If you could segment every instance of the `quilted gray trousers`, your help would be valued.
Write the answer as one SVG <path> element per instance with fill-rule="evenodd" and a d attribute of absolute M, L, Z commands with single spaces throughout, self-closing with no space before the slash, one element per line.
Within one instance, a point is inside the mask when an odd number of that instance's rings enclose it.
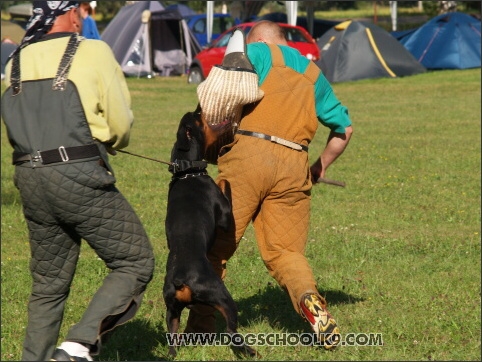
<path fill-rule="evenodd" d="M 115 178 L 95 160 L 51 166 L 31 168 L 28 164 L 16 166 L 14 181 L 21 194 L 24 215 L 28 225 L 31 251 L 30 269 L 33 282 L 28 308 L 28 323 L 24 342 L 22 360 L 49 360 L 57 344 L 65 306 L 79 256 L 81 239 L 85 239 L 111 271 L 93 297 L 80 321 L 69 330 L 66 340 L 92 345 L 91 354 L 98 353 L 103 334 L 133 317 L 139 308 L 145 288 L 152 278 L 154 267 L 153 251 L 143 226 L 132 208 L 114 185 Z"/>

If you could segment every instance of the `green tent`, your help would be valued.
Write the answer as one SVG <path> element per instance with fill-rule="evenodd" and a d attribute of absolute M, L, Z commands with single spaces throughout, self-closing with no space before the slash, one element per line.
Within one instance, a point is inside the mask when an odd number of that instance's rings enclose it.
<path fill-rule="evenodd" d="M 320 50 L 320 59 L 316 62 L 329 82 L 340 82 L 372 78 L 389 77 L 393 78 L 417 74 L 426 71 L 425 67 L 417 61 L 409 51 L 384 29 L 370 23 L 354 21 L 349 20 L 336 25 L 322 35 L 317 42 Z"/>

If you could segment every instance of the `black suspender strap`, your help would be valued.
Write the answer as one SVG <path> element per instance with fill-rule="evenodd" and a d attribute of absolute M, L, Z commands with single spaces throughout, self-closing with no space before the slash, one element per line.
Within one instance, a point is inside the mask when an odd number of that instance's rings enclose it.
<path fill-rule="evenodd" d="M 52 89 L 57 90 L 64 91 L 66 83 L 68 78 L 68 74 L 72 63 L 73 58 L 82 39 L 75 32 L 70 38 L 66 49 L 62 58 L 56 75 L 53 81 Z"/>
<path fill-rule="evenodd" d="M 75 33 L 71 35 L 65 51 L 63 55 L 56 75 L 53 81 L 52 89 L 61 91 L 65 89 L 65 85 L 67 81 L 69 72 L 73 58 L 78 47 L 83 38 L 80 37 Z M 16 51 L 12 59 L 11 82 L 11 86 L 13 90 L 13 95 L 18 95 L 21 91 L 21 86 L 20 55 L 20 51 Z"/>
<path fill-rule="evenodd" d="M 14 96 L 20 93 L 21 91 L 20 69 L 20 51 L 16 51 L 13 56 L 12 60 L 11 79 L 11 85 L 13 92 Z"/>

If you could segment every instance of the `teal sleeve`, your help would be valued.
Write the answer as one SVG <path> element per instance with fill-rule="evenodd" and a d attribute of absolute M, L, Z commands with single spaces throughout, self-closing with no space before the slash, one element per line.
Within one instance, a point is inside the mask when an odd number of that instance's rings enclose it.
<path fill-rule="evenodd" d="M 316 113 L 318 118 L 322 124 L 337 133 L 345 133 L 345 128 L 352 124 L 348 113 L 348 109 L 344 106 L 343 106 L 334 93 L 332 87 L 321 72 L 315 84 L 315 91 Z"/>
<path fill-rule="evenodd" d="M 272 66 L 271 55 L 269 48 L 265 43 L 251 43 L 247 45 L 247 55 L 255 70 L 259 78 L 258 85 L 261 86 L 266 78 Z"/>

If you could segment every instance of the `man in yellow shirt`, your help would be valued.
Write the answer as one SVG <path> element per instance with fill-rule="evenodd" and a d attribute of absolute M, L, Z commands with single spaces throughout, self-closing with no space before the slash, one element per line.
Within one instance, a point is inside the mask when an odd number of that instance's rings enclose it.
<path fill-rule="evenodd" d="M 20 192 L 24 214 L 29 231 L 31 254 L 30 270 L 33 282 L 28 308 L 28 322 L 23 348 L 22 360 L 59 360 L 86 361 L 99 352 L 101 336 L 134 316 L 139 307 L 146 287 L 152 278 L 154 266 L 153 251 L 143 226 L 132 207 L 115 186 L 116 179 L 108 161 L 108 154 L 128 145 L 133 118 L 129 93 L 123 74 L 108 45 L 98 40 L 88 40 L 79 36 L 82 24 L 77 1 L 33 1 L 33 12 L 24 39 L 7 65 L 5 82 L 8 87 L 2 97 L 2 115 L 13 150 L 14 182 Z M 79 322 L 70 329 L 64 342 L 56 348 L 65 306 L 79 255 L 81 239 L 85 239 L 111 271 L 104 280 Z"/>

